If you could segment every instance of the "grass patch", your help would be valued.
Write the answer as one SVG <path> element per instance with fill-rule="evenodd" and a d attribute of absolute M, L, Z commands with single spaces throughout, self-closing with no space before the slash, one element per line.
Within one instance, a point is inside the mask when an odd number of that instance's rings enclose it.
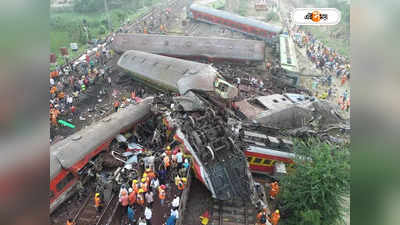
<path fill-rule="evenodd" d="M 247 13 L 248 9 L 248 0 L 240 0 L 239 4 L 239 8 L 237 12 L 235 12 L 242 16 L 247 16 L 248 12 Z"/>
<path fill-rule="evenodd" d="M 216 9 L 223 9 L 225 6 L 225 0 L 218 0 L 214 2 L 208 4 L 208 6 L 213 8 Z"/>
<path fill-rule="evenodd" d="M 107 17 L 104 11 L 87 13 L 69 12 L 56 12 L 52 11 L 50 14 L 50 49 L 52 53 L 56 54 L 57 58 L 57 63 L 60 65 L 64 63 L 64 59 L 61 57 L 60 48 L 65 47 L 69 48 L 70 58 L 71 59 L 75 58 L 86 51 L 89 47 L 87 43 L 86 34 L 82 28 L 83 20 L 86 20 L 89 30 L 89 39 L 102 39 L 109 34 L 111 30 L 108 29 Z M 136 10 L 127 8 L 125 9 L 111 9 L 109 12 L 113 30 L 117 30 L 123 22 L 129 19 L 132 22 L 152 9 L 149 7 L 145 7 Z M 73 42 L 78 43 L 79 51 L 72 52 L 69 44 Z M 158 1 L 153 0 L 153 5 L 161 1 Z"/>
<path fill-rule="evenodd" d="M 348 58 L 350 54 L 350 40 L 340 39 L 335 39 L 329 36 L 329 32 L 323 29 L 320 29 L 323 27 L 315 26 L 303 26 L 302 28 L 303 30 L 311 32 L 317 40 L 321 41 L 325 45 L 336 50 L 338 53 Z"/>

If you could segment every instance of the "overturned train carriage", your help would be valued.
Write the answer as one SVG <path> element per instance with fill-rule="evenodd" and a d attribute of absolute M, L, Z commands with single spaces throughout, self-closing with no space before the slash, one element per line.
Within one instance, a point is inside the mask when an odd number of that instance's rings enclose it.
<path fill-rule="evenodd" d="M 282 27 L 273 25 L 257 20 L 245 17 L 222 10 L 218 10 L 208 7 L 195 4 L 190 5 L 190 11 L 189 16 L 194 19 L 200 21 L 212 24 L 216 24 L 245 34 L 251 36 L 256 37 L 267 42 L 267 43 L 271 44 L 277 41 L 279 35 L 282 31 Z"/>
<path fill-rule="evenodd" d="M 114 50 L 119 53 L 122 53 L 128 50 L 136 50 L 150 53 L 183 58 L 205 58 L 209 60 L 227 60 L 241 62 L 264 62 L 265 43 L 261 41 L 223 38 L 205 37 L 181 36 L 134 34 L 119 34 L 115 36 L 111 45 Z"/>
<path fill-rule="evenodd" d="M 108 151 L 111 143 L 116 136 L 121 133 L 133 128 L 137 124 L 148 118 L 151 114 L 150 108 L 152 99 L 147 99 L 136 105 L 131 105 L 125 109 L 113 114 L 90 126 L 77 132 L 74 134 L 50 146 L 50 197 L 50 214 L 65 200 L 74 193 L 76 184 L 79 179 L 84 179 L 91 167 L 98 165 L 96 161 L 102 159 L 98 157 L 100 153 Z"/>
<path fill-rule="evenodd" d="M 185 95 L 191 90 L 196 90 L 210 93 L 215 93 L 226 100 L 237 96 L 238 92 L 237 88 L 233 86 L 224 80 L 213 67 L 207 64 L 200 63 L 148 53 L 140 51 L 129 50 L 121 56 L 117 63 L 118 66 L 127 71 L 137 80 L 143 82 L 161 90 L 168 90 L 173 92 L 177 92 L 181 95 Z"/>

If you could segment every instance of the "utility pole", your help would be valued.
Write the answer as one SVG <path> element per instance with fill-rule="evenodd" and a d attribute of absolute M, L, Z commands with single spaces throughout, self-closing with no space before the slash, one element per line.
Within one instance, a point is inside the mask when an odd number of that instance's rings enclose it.
<path fill-rule="evenodd" d="M 112 27 L 111 20 L 109 14 L 107 0 L 104 0 L 104 2 L 105 12 L 107 17 L 109 30 L 112 31 Z"/>

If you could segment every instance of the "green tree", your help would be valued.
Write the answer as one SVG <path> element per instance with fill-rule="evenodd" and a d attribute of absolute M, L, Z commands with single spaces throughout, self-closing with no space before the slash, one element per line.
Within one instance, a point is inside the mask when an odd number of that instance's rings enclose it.
<path fill-rule="evenodd" d="M 288 225 L 330 225 L 342 223 L 344 210 L 343 205 L 343 197 L 349 195 L 350 185 L 350 155 L 348 147 L 340 147 L 332 146 L 315 139 L 312 139 L 306 142 L 299 141 L 295 143 L 295 151 L 296 155 L 295 162 L 296 168 L 294 172 L 282 178 L 281 182 L 282 192 L 279 198 L 279 207 L 283 213 L 282 217 Z"/>

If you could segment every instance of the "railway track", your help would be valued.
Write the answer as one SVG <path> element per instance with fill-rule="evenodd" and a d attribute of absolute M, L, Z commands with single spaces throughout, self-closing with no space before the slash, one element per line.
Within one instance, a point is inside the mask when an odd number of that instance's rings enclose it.
<path fill-rule="evenodd" d="M 119 205 L 118 196 L 114 193 L 112 196 L 110 201 L 104 204 L 102 211 L 98 214 L 94 205 L 94 192 L 92 192 L 87 198 L 79 210 L 74 219 L 75 223 L 81 225 L 106 225 L 110 224 L 116 219 L 115 215 Z"/>
<path fill-rule="evenodd" d="M 235 201 L 223 201 L 215 200 L 211 203 L 210 212 L 211 212 L 210 223 L 212 225 L 251 225 L 256 223 L 256 216 L 257 212 L 255 208 L 251 205 L 247 205 L 243 202 Z"/>

